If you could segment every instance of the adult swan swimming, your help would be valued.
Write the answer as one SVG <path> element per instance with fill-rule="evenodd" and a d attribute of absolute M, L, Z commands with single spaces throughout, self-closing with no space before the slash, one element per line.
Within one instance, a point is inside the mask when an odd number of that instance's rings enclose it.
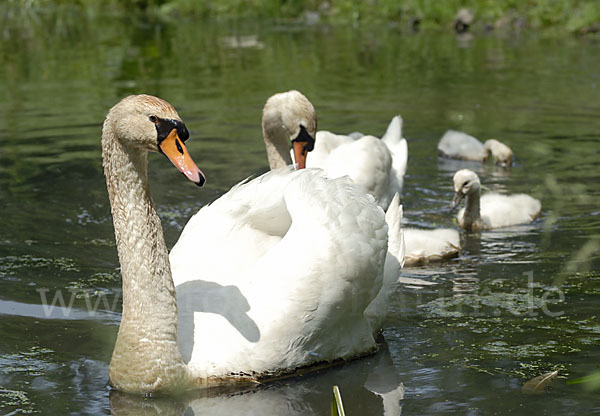
<path fill-rule="evenodd" d="M 387 301 L 390 276 L 398 276 L 402 251 L 400 227 L 401 210 L 398 204 L 387 215 L 347 179 L 327 180 L 319 170 L 278 169 L 246 183 L 239 184 L 212 204 L 203 208 L 190 220 L 172 253 L 170 264 L 159 218 L 152 203 L 147 177 L 147 151 L 157 151 L 166 155 L 186 177 L 201 186 L 205 177 L 191 159 L 183 142 L 188 138 L 188 131 L 172 105 L 158 98 L 146 95 L 126 97 L 110 110 L 104 123 L 102 137 L 103 162 L 112 212 L 123 283 L 123 309 L 121 322 L 109 369 L 110 382 L 116 389 L 140 393 L 179 391 L 248 382 L 259 382 L 295 373 L 298 369 L 358 357 L 377 349 L 373 335 L 387 310 Z M 300 119 L 285 114 L 286 125 L 293 133 L 292 125 Z M 390 226 L 390 240 L 388 244 L 386 219 Z"/>

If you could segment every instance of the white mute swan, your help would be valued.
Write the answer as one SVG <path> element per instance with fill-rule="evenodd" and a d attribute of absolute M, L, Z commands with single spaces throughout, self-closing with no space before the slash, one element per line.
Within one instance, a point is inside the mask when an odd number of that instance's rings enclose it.
<path fill-rule="evenodd" d="M 403 228 L 403 232 L 405 241 L 405 267 L 418 265 L 436 261 L 446 260 L 458 256 L 460 249 L 460 237 L 457 230 L 446 228 L 432 229 L 424 230 L 426 229 Z"/>
<path fill-rule="evenodd" d="M 293 156 L 296 168 L 302 169 L 308 166 L 308 160 L 312 159 L 315 146 L 315 138 L 317 127 L 317 116 L 313 105 L 303 94 L 295 90 L 272 95 L 266 102 L 263 109 L 262 128 L 270 169 L 278 169 L 291 165 Z M 404 263 L 404 255 L 405 249 L 404 236 L 399 222 L 402 216 L 399 196 L 397 192 L 388 203 L 388 211 L 385 218 L 389 228 L 389 245 L 384 274 L 383 286 L 376 298 L 369 306 L 365 313 L 369 317 L 373 330 L 379 330 L 387 313 L 389 296 L 393 291 L 392 287 L 397 281 L 401 267 Z M 332 178 L 331 172 L 325 171 L 327 178 Z M 293 147 L 290 152 L 290 139 Z M 399 137 L 400 133 L 399 127 L 397 131 Z M 334 180 L 339 176 L 333 175 Z"/>
<path fill-rule="evenodd" d="M 407 142 L 402 136 L 402 120 L 400 116 L 394 117 L 382 139 L 356 132 L 346 136 L 336 135 L 327 131 L 316 132 L 316 140 L 312 140 L 316 126 L 315 108 L 306 97 L 298 91 L 293 90 L 287 92 L 275 94 L 267 100 L 263 112 L 263 131 L 265 124 L 273 126 L 273 132 L 277 131 L 284 136 L 300 137 L 302 142 L 294 144 L 294 157 L 299 167 L 322 167 L 330 177 L 339 177 L 347 175 L 367 192 L 374 196 L 381 207 L 387 208 L 394 193 L 401 190 L 407 161 Z M 405 267 L 433 261 L 444 260 L 458 255 L 460 246 L 459 235 L 456 230 L 446 229 L 426 230 L 402 229 L 405 245 Z M 272 169 L 284 166 L 289 144 L 282 140 L 278 151 L 270 141 L 265 139 Z M 288 132 L 286 127 L 279 120 L 284 109 L 294 109 L 294 114 L 301 114 L 302 125 L 309 126 L 308 130 L 295 127 L 293 132 Z"/>
<path fill-rule="evenodd" d="M 406 140 L 402 136 L 402 120 L 400 116 L 395 116 L 390 123 L 385 134 L 381 139 L 369 135 L 353 134 L 348 136 L 335 134 L 328 131 L 318 131 L 315 138 L 314 147 L 306 161 L 306 168 L 316 167 L 321 168 L 332 178 L 348 176 L 366 192 L 374 196 L 376 201 L 383 209 L 387 209 L 395 193 L 401 192 L 403 184 L 403 179 L 406 169 L 408 153 Z M 302 100 L 303 95 L 297 91 L 292 90 L 284 93 L 277 94 L 270 99 L 273 103 L 294 102 Z"/>
<path fill-rule="evenodd" d="M 321 167 L 331 177 L 348 176 L 368 193 L 374 196 L 379 205 L 386 209 L 395 193 L 401 190 L 407 162 L 407 142 L 402 136 L 402 118 L 395 115 L 382 139 L 356 132 L 346 136 L 333 134 L 327 131 L 317 131 L 315 140 L 311 140 L 311 133 L 307 134 L 307 130 L 294 130 L 291 137 L 304 137 L 303 141 L 304 147 L 300 148 L 299 143 L 294 145 L 294 155 L 299 167 Z M 408 266 L 447 259 L 458 255 L 460 246 L 459 235 L 456 230 L 448 229 L 425 230 L 411 229 L 403 229 L 405 245 L 404 265 Z M 310 126 L 308 130 L 313 133 L 316 129 L 316 118 L 314 123 L 309 122 L 313 117 L 307 114 L 314 114 L 314 108 L 308 99 L 300 92 L 294 90 L 274 95 L 267 100 L 264 108 L 265 120 L 277 120 L 282 109 L 295 108 L 298 114 L 305 114 L 302 118 L 304 125 Z M 289 145 L 282 141 L 280 152 L 272 150 L 268 153 L 275 156 L 269 160 L 279 161 L 271 169 L 286 165 L 281 156 L 285 156 Z M 286 131 L 278 121 L 272 121 L 274 130 L 278 128 L 285 135 Z M 267 141 L 267 150 L 275 148 Z"/>
<path fill-rule="evenodd" d="M 526 194 L 502 195 L 495 193 L 487 193 L 480 197 L 480 182 L 476 173 L 467 169 L 463 169 L 456 172 L 454 176 L 454 186 L 455 192 L 452 204 L 452 208 L 456 207 L 466 196 L 466 208 L 462 208 L 457 215 L 458 225 L 464 229 L 473 230 L 489 229 L 529 223 L 541 213 L 541 205 L 540 201 Z"/>
<path fill-rule="evenodd" d="M 459 159 L 473 161 L 486 161 L 491 155 L 494 159 L 495 163 L 503 167 L 510 167 L 512 163 L 513 155 L 512 151 L 509 147 L 497 140 L 493 139 L 488 140 L 483 144 L 476 138 L 465 133 L 452 130 L 448 130 L 440 140 L 438 144 L 438 151 L 441 156 L 455 159 Z"/>
<path fill-rule="evenodd" d="M 189 134 L 173 106 L 156 97 L 141 95 L 125 98 L 110 110 L 104 123 L 102 137 L 103 162 L 112 212 L 123 283 L 123 310 L 121 323 L 109 369 L 110 383 L 119 390 L 141 393 L 166 392 L 266 380 L 293 373 L 298 369 L 316 364 L 328 365 L 338 360 L 358 357 L 376 349 L 373 333 L 382 317 L 378 315 L 389 295 L 381 292 L 389 275 L 400 272 L 403 246 L 400 229 L 401 209 L 397 203 L 387 215 L 346 179 L 329 180 L 318 170 L 276 170 L 249 182 L 240 184 L 212 204 L 203 208 L 190 220 L 169 259 L 159 219 L 152 202 L 147 179 L 147 151 L 161 151 L 193 182 L 202 185 L 205 177 L 191 159 L 183 142 Z M 389 241 L 386 219 L 390 225 Z"/>

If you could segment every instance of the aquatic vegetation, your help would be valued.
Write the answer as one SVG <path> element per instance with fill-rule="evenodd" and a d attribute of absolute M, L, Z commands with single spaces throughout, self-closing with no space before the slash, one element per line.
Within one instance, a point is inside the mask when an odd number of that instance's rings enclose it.
<path fill-rule="evenodd" d="M 80 271 L 76 264 L 72 259 L 63 257 L 56 257 L 52 258 L 44 257 L 38 257 L 26 254 L 19 256 L 12 256 L 0 257 L 0 275 L 14 275 L 19 269 L 42 268 L 47 268 L 65 272 L 76 272 Z"/>
<path fill-rule="evenodd" d="M 95 238 L 85 242 L 88 244 L 94 246 L 116 247 L 114 240 L 105 239 L 99 238 Z"/>
<path fill-rule="evenodd" d="M 543 343 L 533 344 L 524 344 L 512 345 L 504 341 L 494 341 L 482 347 L 482 350 L 492 355 L 513 357 L 517 359 L 521 359 L 533 357 L 544 357 L 552 353 L 558 353 L 578 352 L 581 350 L 560 344 L 556 341 L 548 341 Z"/>
<path fill-rule="evenodd" d="M 594 260 L 598 260 L 600 257 L 600 235 L 594 235 L 588 240 L 573 254 L 571 258 L 566 264 L 561 272 L 555 277 L 553 284 L 558 287 L 565 284 L 570 285 L 574 283 L 566 280 L 570 278 L 579 278 L 583 277 L 587 280 L 600 277 L 597 273 L 594 273 Z"/>
<path fill-rule="evenodd" d="M 34 406 L 28 397 L 26 392 L 22 391 L 7 389 L 0 387 L 0 411 L 6 411 L 5 415 L 6 414 L 15 414 L 10 411 L 18 408 L 18 414 L 29 414 L 34 413 Z"/>
<path fill-rule="evenodd" d="M 534 282 L 528 275 L 526 288 L 522 279 L 493 279 L 483 282 L 475 282 L 468 291 L 456 292 L 451 296 L 441 296 L 416 305 L 416 313 L 420 327 L 434 334 L 431 343 L 431 350 L 424 350 L 420 359 L 431 360 L 430 365 L 445 363 L 462 366 L 485 374 L 499 374 L 526 379 L 557 370 L 563 378 L 569 374 L 572 360 L 568 357 L 586 353 L 600 341 L 600 327 L 595 316 L 586 316 L 578 319 L 576 313 L 577 307 L 566 302 L 575 295 L 585 294 L 597 285 L 597 273 L 590 272 L 575 279 L 568 279 L 559 289 L 540 282 Z M 512 363 L 508 366 L 499 364 L 509 357 Z M 544 296 L 549 292 L 553 296 Z"/>
<path fill-rule="evenodd" d="M 54 353 L 54 351 L 50 349 L 37 346 L 31 346 L 29 350 L 18 353 L 5 355 L 0 356 L 0 373 L 2 374 L 23 373 L 34 376 L 41 375 L 45 369 L 47 369 L 50 364 L 43 359 Z"/>
<path fill-rule="evenodd" d="M 56 370 L 58 366 L 47 361 L 49 357 L 55 352 L 49 349 L 36 346 L 32 346 L 29 350 L 13 354 L 0 355 L 0 379 L 10 388 L 0 385 L 0 413 L 5 414 L 28 414 L 37 412 L 33 402 L 26 391 L 14 389 L 24 387 L 30 384 L 30 380 L 43 375 L 49 371 Z"/>
<path fill-rule="evenodd" d="M 97 272 L 87 277 L 87 278 L 69 282 L 68 289 L 79 290 L 83 292 L 92 290 L 94 294 L 105 293 L 113 293 L 106 288 L 116 288 L 120 287 L 121 277 L 119 270 L 115 270 L 111 272 Z"/>
<path fill-rule="evenodd" d="M 497 316 L 511 314 L 516 316 L 525 315 L 535 315 L 548 305 L 543 296 L 535 296 L 530 292 L 526 290 L 522 290 L 517 293 L 500 292 L 496 293 L 470 294 L 463 294 L 459 296 L 447 297 L 441 297 L 420 306 L 423 311 L 432 316 L 447 317 L 454 317 L 459 318 L 473 316 Z"/>

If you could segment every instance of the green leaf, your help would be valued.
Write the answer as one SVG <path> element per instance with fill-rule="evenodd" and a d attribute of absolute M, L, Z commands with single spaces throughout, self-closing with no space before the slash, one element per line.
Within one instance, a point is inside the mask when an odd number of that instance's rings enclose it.
<path fill-rule="evenodd" d="M 345 416 L 341 395 L 338 386 L 333 386 L 333 397 L 331 403 L 331 416 Z"/>
<path fill-rule="evenodd" d="M 567 381 L 567 384 L 571 385 L 572 384 L 580 384 L 585 383 L 585 387 L 590 390 L 595 390 L 600 389 L 600 370 L 595 373 L 579 378 Z"/>

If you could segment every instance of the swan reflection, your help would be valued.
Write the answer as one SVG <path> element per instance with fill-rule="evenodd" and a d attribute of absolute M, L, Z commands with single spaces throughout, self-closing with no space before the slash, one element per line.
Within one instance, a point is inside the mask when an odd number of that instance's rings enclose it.
<path fill-rule="evenodd" d="M 198 391 L 179 397 L 145 397 L 119 392 L 115 390 L 110 392 L 110 407 L 112 415 L 131 415 L 135 414 L 154 415 L 230 415 L 234 414 L 255 415 L 275 414 L 280 415 L 321 415 L 329 413 L 333 385 L 339 385 L 346 411 L 350 413 L 353 409 L 362 414 L 393 416 L 401 416 L 404 389 L 385 343 L 381 343 L 379 351 L 373 355 L 329 369 L 268 384 L 249 387 L 244 390 L 216 390 Z"/>

